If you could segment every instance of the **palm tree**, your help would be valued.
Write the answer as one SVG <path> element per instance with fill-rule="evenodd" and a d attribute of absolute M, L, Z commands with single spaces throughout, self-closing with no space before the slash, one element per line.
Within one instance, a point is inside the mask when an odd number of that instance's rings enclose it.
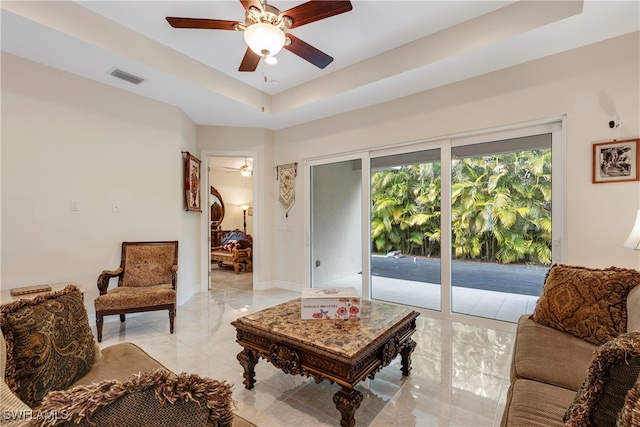
<path fill-rule="evenodd" d="M 455 257 L 505 263 L 518 262 L 549 264 L 551 259 L 551 150 L 545 149 L 454 159 L 452 166 L 452 243 Z M 372 175 L 372 238 L 377 251 L 400 250 L 407 254 L 426 255 L 440 255 L 440 211 L 441 171 L 439 162 L 404 166 L 376 172 Z"/>

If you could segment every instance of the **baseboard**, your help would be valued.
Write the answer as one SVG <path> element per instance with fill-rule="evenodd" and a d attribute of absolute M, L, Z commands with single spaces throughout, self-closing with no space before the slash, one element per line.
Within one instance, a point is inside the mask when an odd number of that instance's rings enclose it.
<path fill-rule="evenodd" d="M 276 288 L 287 290 L 295 292 L 302 292 L 303 285 L 298 283 L 278 280 L 270 280 L 272 281 L 260 282 L 254 284 L 254 290 L 266 290 Z"/>

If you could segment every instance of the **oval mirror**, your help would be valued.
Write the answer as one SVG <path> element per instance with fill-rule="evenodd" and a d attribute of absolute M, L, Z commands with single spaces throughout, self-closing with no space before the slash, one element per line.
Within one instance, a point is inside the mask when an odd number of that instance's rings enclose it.
<path fill-rule="evenodd" d="M 220 194 L 213 186 L 211 186 L 210 195 L 210 205 L 211 215 L 212 229 L 216 229 L 221 226 L 225 214 L 225 210 L 224 203 Z"/>

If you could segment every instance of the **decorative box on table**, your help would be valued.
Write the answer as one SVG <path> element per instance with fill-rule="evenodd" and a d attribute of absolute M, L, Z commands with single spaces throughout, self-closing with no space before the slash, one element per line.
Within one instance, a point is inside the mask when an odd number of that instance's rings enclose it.
<path fill-rule="evenodd" d="M 301 305 L 302 319 L 358 319 L 360 316 L 360 297 L 355 288 L 351 287 L 343 288 L 307 288 L 303 289 L 301 300 Z"/>

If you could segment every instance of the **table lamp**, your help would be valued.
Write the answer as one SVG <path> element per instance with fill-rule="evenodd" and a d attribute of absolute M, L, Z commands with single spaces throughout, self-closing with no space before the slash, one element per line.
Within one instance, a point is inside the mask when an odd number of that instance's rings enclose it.
<path fill-rule="evenodd" d="M 640 210 L 638 210 L 635 222 L 630 234 L 622 246 L 632 249 L 636 250 L 640 250 Z"/>

